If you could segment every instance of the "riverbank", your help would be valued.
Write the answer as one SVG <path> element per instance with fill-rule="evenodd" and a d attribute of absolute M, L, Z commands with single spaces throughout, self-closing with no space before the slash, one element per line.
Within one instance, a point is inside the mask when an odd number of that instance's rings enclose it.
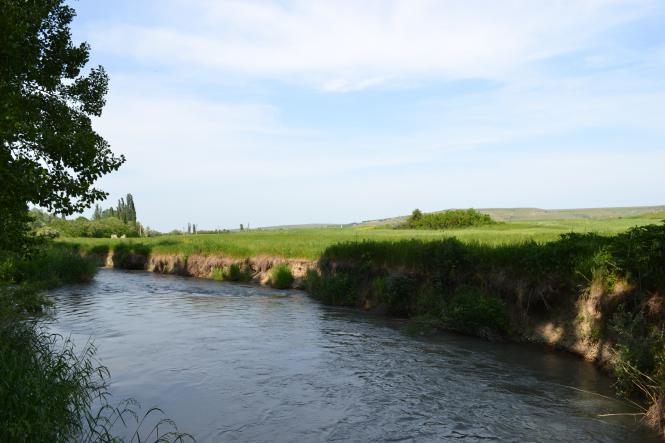
<path fill-rule="evenodd" d="M 317 260 L 289 258 L 264 254 L 242 258 L 219 254 L 180 254 L 154 253 L 155 244 L 126 241 L 80 251 L 95 256 L 100 264 L 123 269 L 143 269 L 155 272 L 227 280 L 270 284 L 272 269 L 287 265 L 293 275 L 293 287 L 303 288 L 324 303 L 348 306 L 411 318 L 411 329 L 421 332 L 452 330 L 497 341 L 534 342 L 575 353 L 594 363 L 616 377 L 619 391 L 624 396 L 641 399 L 647 421 L 655 428 L 663 429 L 663 388 L 665 384 L 664 293 L 665 281 L 665 225 L 649 225 L 611 236 L 592 234 L 567 234 L 557 240 L 539 243 L 534 241 L 492 245 L 449 238 L 388 241 L 350 241 L 327 246 Z"/>

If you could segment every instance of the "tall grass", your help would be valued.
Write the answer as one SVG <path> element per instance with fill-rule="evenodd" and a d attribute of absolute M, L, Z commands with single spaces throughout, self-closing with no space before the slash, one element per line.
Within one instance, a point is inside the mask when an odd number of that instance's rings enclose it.
<path fill-rule="evenodd" d="M 273 288 L 280 289 L 286 289 L 291 288 L 294 281 L 294 277 L 290 268 L 288 264 L 284 263 L 275 265 L 271 270 L 270 277 L 270 284 Z"/>

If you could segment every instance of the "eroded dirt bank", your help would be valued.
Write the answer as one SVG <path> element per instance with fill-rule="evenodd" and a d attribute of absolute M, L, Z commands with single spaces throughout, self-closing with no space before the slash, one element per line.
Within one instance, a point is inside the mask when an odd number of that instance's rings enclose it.
<path fill-rule="evenodd" d="M 308 269 L 316 269 L 317 261 L 298 259 L 285 259 L 280 257 L 262 256 L 240 259 L 222 256 L 215 256 L 193 255 L 187 256 L 168 254 L 149 255 L 136 253 L 129 253 L 120 255 L 109 252 L 108 254 L 95 256 L 99 266 L 130 270 L 145 270 L 151 272 L 201 278 L 217 279 L 222 273 L 226 272 L 234 265 L 247 276 L 246 281 L 262 285 L 270 285 L 271 271 L 276 265 L 287 264 L 294 278 L 292 288 L 303 289 L 303 279 Z"/>

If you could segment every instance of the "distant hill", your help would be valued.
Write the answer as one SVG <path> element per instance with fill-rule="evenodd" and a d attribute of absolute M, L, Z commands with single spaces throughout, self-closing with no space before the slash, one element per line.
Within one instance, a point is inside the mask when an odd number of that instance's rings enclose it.
<path fill-rule="evenodd" d="M 642 218 L 665 219 L 665 205 L 659 206 L 620 207 L 608 208 L 555 209 L 525 208 L 475 208 L 480 212 L 488 214 L 496 221 L 539 221 L 573 219 L 633 218 L 638 217 Z M 261 230 L 331 228 L 366 227 L 386 225 L 393 226 L 405 220 L 409 216 L 406 215 L 346 224 L 318 223 L 285 225 L 254 228 Z"/>
<path fill-rule="evenodd" d="M 488 214 L 495 220 L 500 221 L 534 221 L 568 219 L 620 218 L 630 218 L 640 216 L 644 216 L 647 218 L 658 218 L 659 215 L 665 216 L 665 205 L 660 206 L 623 207 L 605 208 L 556 209 L 524 208 L 476 208 L 480 212 Z M 408 215 L 365 221 L 353 225 L 360 226 L 394 225 L 403 221 Z"/>

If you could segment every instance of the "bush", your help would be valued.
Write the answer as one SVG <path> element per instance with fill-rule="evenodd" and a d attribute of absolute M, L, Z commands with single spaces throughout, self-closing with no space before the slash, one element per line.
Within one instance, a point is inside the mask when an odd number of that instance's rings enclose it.
<path fill-rule="evenodd" d="M 409 229 L 451 229 L 465 227 L 486 225 L 495 223 L 489 215 L 481 213 L 474 209 L 463 210 L 459 209 L 424 214 L 420 210 L 416 209 L 406 221 L 398 226 L 398 228 Z"/>
<path fill-rule="evenodd" d="M 218 280 L 224 281 L 243 282 L 247 282 L 251 281 L 252 277 L 252 272 L 248 265 L 242 266 L 237 263 L 233 263 L 227 269 L 218 267 L 212 269 L 211 274 L 211 278 Z"/>
<path fill-rule="evenodd" d="M 51 246 L 37 252 L 31 257 L 19 260 L 15 264 L 14 276 L 11 280 L 7 279 L 7 275 L 3 276 L 4 281 L 12 281 L 16 283 L 28 282 L 32 284 L 37 284 L 43 287 L 55 287 L 60 285 L 90 281 L 94 276 L 97 270 L 97 265 L 93 258 L 83 257 L 75 252 L 59 246 Z"/>
<path fill-rule="evenodd" d="M 384 284 L 380 284 L 375 280 L 374 287 L 381 287 L 380 297 L 381 301 L 385 303 L 389 313 L 396 315 L 407 316 L 411 311 L 411 307 L 418 296 L 419 284 L 415 278 L 404 275 L 399 274 L 392 275 L 385 279 Z"/>
<path fill-rule="evenodd" d="M 358 302 L 358 297 L 360 281 L 352 275 L 344 273 L 339 274 L 327 275 L 321 278 L 317 288 L 312 294 L 318 299 L 326 304 L 344 306 L 355 306 Z"/>
<path fill-rule="evenodd" d="M 306 291 L 312 295 L 316 293 L 320 290 L 322 283 L 322 277 L 316 269 L 308 269 L 303 280 L 303 284 Z"/>
<path fill-rule="evenodd" d="M 122 241 L 114 245 L 112 257 L 113 267 L 118 269 L 143 270 L 146 268 L 148 258 L 151 252 L 151 248 L 144 244 L 131 241 Z"/>
<path fill-rule="evenodd" d="M 273 267 L 271 271 L 270 283 L 273 288 L 280 289 L 284 289 L 291 288 L 294 281 L 294 277 L 288 264 L 282 263 L 284 264 L 279 264 Z"/>
<path fill-rule="evenodd" d="M 504 333 L 508 331 L 508 321 L 505 309 L 505 304 L 500 298 L 488 296 L 476 288 L 466 287 L 462 287 L 457 290 L 453 296 L 445 305 L 443 313 L 443 319 L 445 324 L 451 328 L 465 332 L 475 333 L 482 328 L 489 328 L 490 330 Z"/>

